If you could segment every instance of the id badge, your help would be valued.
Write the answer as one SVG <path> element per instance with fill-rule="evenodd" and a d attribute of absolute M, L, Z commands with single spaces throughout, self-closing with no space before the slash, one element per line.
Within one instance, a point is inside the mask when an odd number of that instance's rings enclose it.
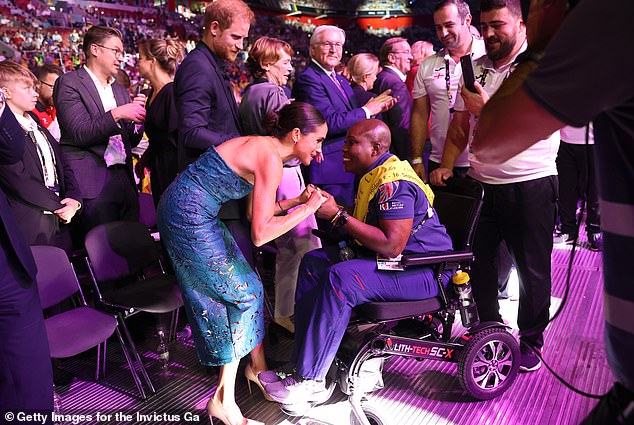
<path fill-rule="evenodd" d="M 405 270 L 401 263 L 402 254 L 396 257 L 390 258 L 381 257 L 377 254 L 376 260 L 377 262 L 377 266 L 378 270 L 399 271 L 403 271 Z"/>

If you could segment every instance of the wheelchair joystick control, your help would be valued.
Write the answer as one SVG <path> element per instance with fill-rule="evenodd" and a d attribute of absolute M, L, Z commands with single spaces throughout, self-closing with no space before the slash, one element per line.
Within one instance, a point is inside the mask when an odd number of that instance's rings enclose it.
<path fill-rule="evenodd" d="M 459 307 L 462 324 L 466 329 L 479 323 L 479 318 L 476 305 L 474 301 L 468 273 L 458 270 L 452 278 L 455 290 L 458 295 L 459 303 Z"/>

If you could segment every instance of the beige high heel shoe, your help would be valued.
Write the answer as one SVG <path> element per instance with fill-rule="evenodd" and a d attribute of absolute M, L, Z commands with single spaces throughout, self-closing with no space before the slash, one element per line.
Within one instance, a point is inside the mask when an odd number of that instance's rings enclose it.
<path fill-rule="evenodd" d="M 250 422 L 240 414 L 240 418 L 234 417 L 230 417 L 230 414 L 220 402 L 213 398 L 207 403 L 207 412 L 209 416 L 211 425 L 213 422 L 214 417 L 218 419 L 225 425 L 246 425 Z"/>
<path fill-rule="evenodd" d="M 253 370 L 250 362 L 245 368 L 244 374 L 248 385 L 249 393 L 252 394 L 251 385 L 252 382 L 256 384 L 261 390 L 264 397 L 267 401 L 273 401 L 273 400 L 266 391 L 260 382 L 257 376 Z"/>

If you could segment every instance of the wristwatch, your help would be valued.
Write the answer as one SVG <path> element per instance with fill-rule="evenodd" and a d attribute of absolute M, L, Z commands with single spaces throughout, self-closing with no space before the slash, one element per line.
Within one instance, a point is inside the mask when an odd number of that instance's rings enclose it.
<path fill-rule="evenodd" d="M 331 220 L 331 223 L 335 228 L 343 226 L 348 223 L 349 216 L 345 208 L 340 206 L 336 214 L 335 214 Z"/>

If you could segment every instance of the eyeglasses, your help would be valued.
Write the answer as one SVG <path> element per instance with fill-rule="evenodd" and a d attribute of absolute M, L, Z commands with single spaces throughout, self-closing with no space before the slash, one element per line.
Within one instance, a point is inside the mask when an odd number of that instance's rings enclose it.
<path fill-rule="evenodd" d="M 338 50 L 343 48 L 343 43 L 339 42 L 321 42 L 317 44 L 328 49 L 333 48 Z"/>
<path fill-rule="evenodd" d="M 410 55 L 413 52 L 409 51 L 393 51 L 389 53 L 398 54 L 402 53 Z"/>
<path fill-rule="evenodd" d="M 54 88 L 54 84 L 50 84 L 44 81 L 40 80 L 38 80 L 40 84 L 42 84 L 52 89 Z"/>
<path fill-rule="evenodd" d="M 125 51 L 118 48 L 114 48 L 105 46 L 97 43 L 92 43 L 100 47 L 113 51 L 116 57 L 122 57 L 125 53 Z"/>

